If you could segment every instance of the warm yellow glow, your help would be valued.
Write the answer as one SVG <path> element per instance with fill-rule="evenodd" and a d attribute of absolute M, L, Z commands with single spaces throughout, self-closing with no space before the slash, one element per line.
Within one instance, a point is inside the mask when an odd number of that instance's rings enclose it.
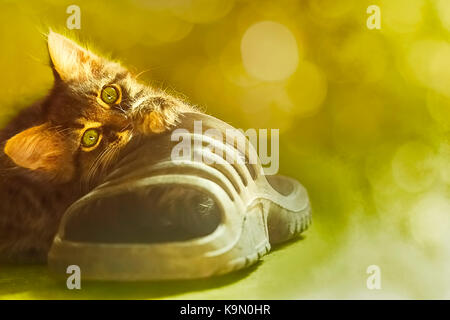
<path fill-rule="evenodd" d="M 447 0 L 434 0 L 434 5 L 435 3 L 436 10 L 441 22 L 443 27 L 448 31 L 450 31 L 450 2 Z"/>
<path fill-rule="evenodd" d="M 429 91 L 427 99 L 427 104 L 428 110 L 433 120 L 445 130 L 450 130 L 450 97 L 438 94 L 432 91 Z"/>
<path fill-rule="evenodd" d="M 172 10 L 174 14 L 183 19 L 190 22 L 195 23 L 209 23 L 219 19 L 226 15 L 232 8 L 234 4 L 234 0 L 173 0 L 167 2 L 172 2 L 173 7 Z"/>
<path fill-rule="evenodd" d="M 240 55 L 240 49 L 239 42 L 233 41 L 228 44 L 223 50 L 220 56 L 219 61 L 220 67 L 222 72 L 228 81 L 238 86 L 244 87 L 253 86 L 258 84 L 259 80 L 249 75 L 246 71 L 242 63 Z"/>
<path fill-rule="evenodd" d="M 447 243 L 450 239 L 449 231 L 450 229 L 450 199 L 443 193 L 434 192 L 423 196 L 414 207 L 411 212 L 409 222 L 412 235 L 417 242 L 426 245 L 439 245 L 443 243 Z"/>
<path fill-rule="evenodd" d="M 382 25 L 388 29 L 398 33 L 407 33 L 416 31 L 419 28 L 423 21 L 424 9 L 426 2 L 425 0 L 383 0 L 380 6 L 382 14 Z"/>
<path fill-rule="evenodd" d="M 272 21 L 263 21 L 255 24 L 248 28 L 243 37 L 241 43 L 241 49 L 243 65 L 249 74 L 261 80 L 268 81 L 274 81 L 285 80 L 294 73 L 297 68 L 299 60 L 299 55 L 297 43 L 295 37 L 289 29 L 283 25 Z"/>
<path fill-rule="evenodd" d="M 343 0 L 339 1 L 331 0 L 318 0 L 314 1 L 310 1 L 309 4 L 311 12 L 314 16 L 319 17 L 322 19 L 339 18 L 349 13 L 349 11 L 355 6 L 355 2 L 351 0 Z"/>
<path fill-rule="evenodd" d="M 289 97 L 283 84 L 275 83 L 263 83 L 245 90 L 240 99 L 240 110 L 245 122 L 248 127 L 263 128 L 276 128 L 282 131 L 287 129 L 291 126 L 293 119 L 292 114 L 294 105 Z"/>
<path fill-rule="evenodd" d="M 412 75 L 423 85 L 437 91 L 450 97 L 450 43 L 446 41 L 430 40 L 427 39 L 418 41 L 412 44 L 407 57 L 407 67 Z"/>
<path fill-rule="evenodd" d="M 310 116 L 316 113 L 321 106 L 326 96 L 327 90 L 327 81 L 325 76 L 321 70 L 317 66 L 310 62 L 302 61 L 297 71 L 290 80 L 287 86 L 288 93 L 294 104 L 299 106 L 292 111 L 299 115 L 306 116 Z"/>
<path fill-rule="evenodd" d="M 51 27 L 118 60 L 144 83 L 179 95 L 208 113 L 242 129 L 280 129 L 280 173 L 296 178 L 305 185 L 311 197 L 314 223 L 304 239 L 276 249 L 257 268 L 219 280 L 228 284 L 216 289 L 217 279 L 210 279 L 212 287 L 199 290 L 197 285 L 184 283 L 145 285 L 93 284 L 77 293 L 66 289 L 48 277 L 46 267 L 0 267 L 0 298 L 165 298 L 208 299 L 371 298 L 437 299 L 450 297 L 450 238 L 445 234 L 449 231 L 450 136 L 450 0 L 247 0 L 243 1 L 223 0 L 79 0 L 72 2 L 81 8 L 81 30 L 66 30 L 66 2 L 58 0 L 2 1 L 0 13 L 0 65 L 1 69 L 0 122 L 1 127 L 22 108 L 47 95 L 53 82 L 44 34 Z M 383 290 L 368 290 L 365 285 L 367 265 L 378 264 L 382 271 Z M 369 15 L 366 10 L 369 5 L 380 6 L 381 29 L 367 29 Z"/>
<path fill-rule="evenodd" d="M 436 167 L 439 168 L 439 175 L 443 182 L 447 184 L 448 185 L 450 185 L 450 137 L 447 137 L 447 139 L 441 142 L 439 148 L 438 160 L 437 165 Z"/>
<path fill-rule="evenodd" d="M 403 189 L 409 192 L 419 192 L 427 190 L 435 180 L 436 176 L 436 166 L 435 155 L 431 147 L 421 142 L 413 141 L 404 144 L 398 149 L 392 161 L 392 172 L 396 183 Z"/>
<path fill-rule="evenodd" d="M 154 42 L 161 42 L 161 43 L 178 41 L 186 37 L 190 33 L 193 28 L 193 24 L 176 18 L 172 16 L 163 16 L 159 15 L 158 18 L 154 18 L 149 22 L 145 31 L 148 36 L 141 40 L 145 43 L 149 43 L 149 39 Z"/>
<path fill-rule="evenodd" d="M 339 67 L 339 72 L 337 77 L 335 77 L 335 81 L 339 82 L 343 82 L 347 81 L 359 83 L 364 82 L 374 82 L 381 79 L 385 72 L 387 62 L 386 53 L 386 47 L 383 40 L 377 34 L 365 32 L 356 32 L 340 43 L 333 55 L 335 55 Z"/>

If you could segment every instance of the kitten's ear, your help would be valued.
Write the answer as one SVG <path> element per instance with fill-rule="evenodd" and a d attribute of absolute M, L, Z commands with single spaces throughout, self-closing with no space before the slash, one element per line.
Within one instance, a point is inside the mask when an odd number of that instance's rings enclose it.
<path fill-rule="evenodd" d="M 53 67 L 59 77 L 64 81 L 71 80 L 82 80 L 87 78 L 93 70 L 95 70 L 100 64 L 99 57 L 75 43 L 75 42 L 57 33 L 50 31 L 48 37 L 48 47 L 49 53 Z"/>
<path fill-rule="evenodd" d="M 46 123 L 45 124 L 29 128 L 17 134 L 8 140 L 4 148 L 4 152 L 18 166 L 32 170 L 45 173 L 50 178 L 54 180 L 58 180 L 62 182 L 67 181 L 72 177 L 74 171 L 71 154 L 67 149 L 64 138 L 56 130 L 51 128 L 50 124 Z"/>

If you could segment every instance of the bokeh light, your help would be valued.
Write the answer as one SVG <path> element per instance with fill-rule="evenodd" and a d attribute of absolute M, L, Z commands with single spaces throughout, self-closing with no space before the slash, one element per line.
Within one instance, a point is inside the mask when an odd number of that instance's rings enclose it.
<path fill-rule="evenodd" d="M 410 192 L 417 192 L 426 191 L 434 181 L 436 177 L 436 173 L 435 153 L 431 147 L 421 142 L 414 141 L 412 142 L 408 142 L 399 147 L 392 161 L 392 166 L 393 176 L 397 184 L 403 189 Z"/>
<path fill-rule="evenodd" d="M 427 104 L 428 110 L 430 114 L 433 119 L 442 129 L 446 130 L 450 130 L 450 97 L 445 96 L 437 93 L 433 91 L 429 91 L 427 98 Z"/>
<path fill-rule="evenodd" d="M 172 10 L 175 15 L 187 21 L 194 23 L 209 23 L 219 19 L 223 17 L 229 13 L 233 6 L 234 2 L 233 0 L 172 0 L 170 1 L 173 5 Z"/>
<path fill-rule="evenodd" d="M 426 2 L 425 0 L 397 0 L 393 1 L 389 0 L 382 0 L 381 5 L 383 16 L 383 26 L 397 33 L 409 33 L 414 32 L 419 29 L 423 21 L 424 13 Z"/>
<path fill-rule="evenodd" d="M 450 202 L 449 197 L 442 193 L 433 192 L 425 195 L 419 199 L 411 211 L 409 222 L 411 227 L 411 233 L 416 241 L 422 245 L 438 246 L 443 242 L 447 242 L 450 240 L 450 236 L 448 232 L 450 229 Z"/>
<path fill-rule="evenodd" d="M 431 88 L 450 97 L 450 43 L 443 40 L 425 39 L 423 40 L 419 40 L 413 43 L 408 53 L 406 62 L 412 76 L 420 83 L 424 86 Z"/>
<path fill-rule="evenodd" d="M 319 67 L 307 61 L 302 61 L 296 73 L 292 76 L 287 85 L 287 91 L 293 103 L 297 107 L 292 109 L 295 114 L 303 116 L 310 116 L 315 114 L 320 108 L 327 94 L 327 80 L 325 75 Z"/>
<path fill-rule="evenodd" d="M 304 239 L 274 251 L 248 277 L 208 290 L 188 290 L 185 284 L 173 284 L 173 293 L 161 284 L 152 285 L 154 297 L 275 299 L 294 298 L 441 298 L 450 294 L 449 200 L 450 168 L 450 0 L 278 0 L 126 0 L 122 1 L 76 0 L 81 10 L 81 30 L 66 29 L 67 7 L 72 1 L 41 0 L 2 1 L 0 37 L 0 62 L 1 66 L 0 125 L 4 125 L 26 105 L 46 95 L 52 84 L 44 33 L 50 28 L 64 33 L 120 61 L 144 82 L 180 96 L 209 113 L 243 129 L 280 129 L 280 173 L 299 179 L 307 188 L 313 204 L 314 225 Z M 0 297 L 65 297 L 71 294 L 53 285 L 44 268 L 0 270 L 0 290 Z M 95 287 L 92 297 L 148 298 L 146 290 L 114 289 L 106 285 Z M 365 267 L 379 263 L 383 273 L 383 290 L 367 292 Z M 379 5 L 381 17 L 381 29 L 369 30 L 366 25 L 368 5 Z"/>
<path fill-rule="evenodd" d="M 440 143 L 438 156 L 437 161 L 438 161 L 437 166 L 437 168 L 439 168 L 440 177 L 445 184 L 450 185 L 450 164 L 449 166 L 450 160 L 450 137 L 447 136 L 447 139 L 441 142 Z"/>
<path fill-rule="evenodd" d="M 450 31 L 450 4 L 448 1 L 444 0 L 434 0 L 435 6 L 436 6 L 436 10 L 441 22 L 443 27 L 448 31 Z"/>
<path fill-rule="evenodd" d="M 298 45 L 294 36 L 290 30 L 281 24 L 271 21 L 263 21 L 250 26 L 243 36 L 241 44 L 241 48 L 243 64 L 248 73 L 257 78 L 266 81 L 275 81 L 284 80 L 294 73 L 297 68 L 299 59 Z"/>
<path fill-rule="evenodd" d="M 344 17 L 348 16 L 351 11 L 355 6 L 355 2 L 350 0 L 335 1 L 331 0 L 319 0 L 315 1 L 309 1 L 310 14 L 314 16 L 316 19 L 320 19 L 322 24 L 329 24 L 334 25 L 333 21 L 330 24 L 330 20 L 334 20 L 337 21 L 334 23 L 340 23 Z"/>

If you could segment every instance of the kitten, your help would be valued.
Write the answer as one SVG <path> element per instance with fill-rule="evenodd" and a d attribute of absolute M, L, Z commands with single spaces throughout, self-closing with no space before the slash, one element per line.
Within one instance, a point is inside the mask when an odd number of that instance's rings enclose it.
<path fill-rule="evenodd" d="M 46 98 L 19 113 L 0 133 L 0 261 L 44 261 L 63 213 L 70 204 L 88 191 L 80 187 L 86 183 L 92 188 L 109 166 L 134 135 L 149 135 L 162 133 L 176 124 L 181 113 L 196 110 L 182 101 L 163 92 L 138 83 L 133 75 L 119 64 L 98 56 L 59 34 L 50 31 L 48 38 L 48 47 L 54 78 L 54 86 Z"/>

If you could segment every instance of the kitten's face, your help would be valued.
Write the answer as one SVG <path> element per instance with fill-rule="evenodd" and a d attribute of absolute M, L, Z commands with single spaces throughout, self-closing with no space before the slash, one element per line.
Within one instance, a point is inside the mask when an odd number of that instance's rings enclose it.
<path fill-rule="evenodd" d="M 90 179 L 112 162 L 120 149 L 126 145 L 135 132 L 135 120 L 132 113 L 144 104 L 151 104 L 153 99 L 161 98 L 155 91 L 138 83 L 128 71 L 118 64 L 97 56 L 57 33 L 50 32 L 48 39 L 48 46 L 55 76 L 55 84 L 51 94 L 44 103 L 44 122 L 21 132 L 7 141 L 4 150 L 15 164 L 41 174 L 45 178 L 61 183 L 77 179 Z M 158 126 L 158 121 L 153 123 L 154 132 L 163 131 Z M 146 108 L 147 112 L 151 112 L 152 108 Z"/>

